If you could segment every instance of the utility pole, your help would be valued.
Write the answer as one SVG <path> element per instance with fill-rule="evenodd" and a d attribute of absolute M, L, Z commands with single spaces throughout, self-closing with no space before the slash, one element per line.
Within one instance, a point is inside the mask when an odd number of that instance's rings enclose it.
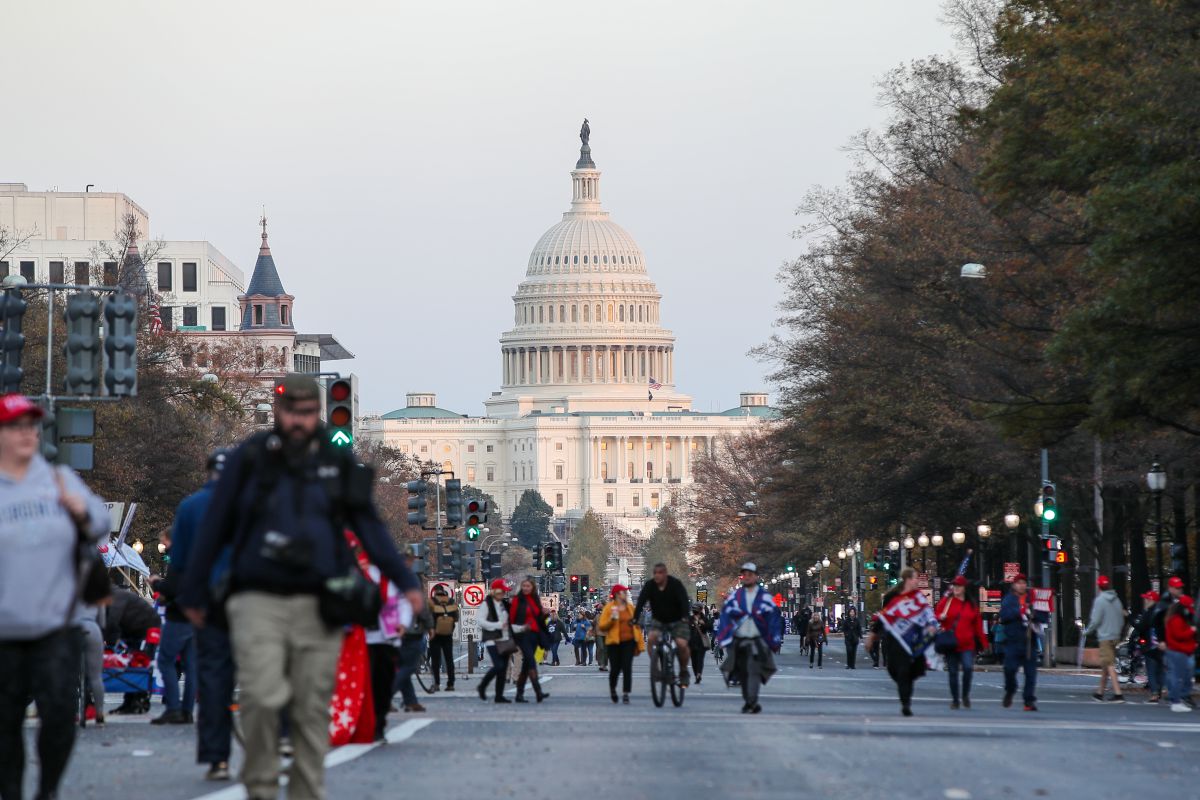
<path fill-rule="evenodd" d="M 1054 652 L 1057 636 L 1058 603 L 1052 597 L 1051 601 L 1056 605 L 1050 616 L 1050 623 L 1046 633 L 1043 651 L 1043 666 L 1053 667 L 1055 663 Z M 1052 567 L 1045 544 L 1050 539 L 1050 525 L 1044 513 L 1041 520 L 1041 539 L 1039 548 L 1042 554 L 1042 564 L 1041 587 L 1046 588 L 1051 588 L 1051 573 Z M 1040 452 L 1041 486 L 1045 487 L 1049 482 L 1048 449 L 1043 447 Z"/>

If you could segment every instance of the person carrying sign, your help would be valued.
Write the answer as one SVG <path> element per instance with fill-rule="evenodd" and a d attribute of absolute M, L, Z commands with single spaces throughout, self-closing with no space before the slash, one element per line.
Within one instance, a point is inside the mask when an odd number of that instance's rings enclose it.
<path fill-rule="evenodd" d="M 1028 583 L 1025 574 L 1017 574 L 1012 581 L 1010 590 L 1001 603 L 1000 622 L 1004 627 L 1004 675 L 1005 681 L 1003 707 L 1010 707 L 1017 688 L 1016 672 L 1020 669 L 1024 670 L 1025 680 L 1023 689 L 1024 711 L 1037 711 L 1035 690 L 1036 686 L 1038 661 L 1041 652 L 1043 627 L 1049 620 L 1048 612 L 1034 609 L 1028 594 Z"/>
<path fill-rule="evenodd" d="M 927 653 L 931 653 L 934 638 L 938 629 L 938 622 L 933 608 L 924 594 L 917 587 L 918 579 L 915 569 L 907 567 L 900 571 L 900 584 L 884 596 L 882 610 L 874 619 L 867 645 L 868 651 L 881 637 L 888 673 L 897 686 L 903 716 L 912 717 L 911 704 L 915 681 L 925 674 Z"/>

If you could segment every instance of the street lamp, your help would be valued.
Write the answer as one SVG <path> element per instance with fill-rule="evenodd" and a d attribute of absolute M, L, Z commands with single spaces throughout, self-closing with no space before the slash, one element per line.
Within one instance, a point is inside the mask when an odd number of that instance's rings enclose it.
<path fill-rule="evenodd" d="M 930 539 L 928 535 L 924 532 L 920 534 L 917 540 L 917 544 L 922 548 L 927 548 L 930 544 Z"/>
<path fill-rule="evenodd" d="M 1004 518 L 1004 525 L 1010 530 L 1014 530 L 1019 527 L 1021 520 L 1020 516 L 1013 510 L 1011 508 Z"/>
<path fill-rule="evenodd" d="M 965 543 L 966 539 L 966 533 L 960 528 L 956 528 L 952 533 L 952 540 L 954 544 L 961 545 Z"/>
<path fill-rule="evenodd" d="M 827 555 L 821 561 L 822 567 L 827 568 L 830 566 L 831 562 Z"/>
<path fill-rule="evenodd" d="M 847 557 L 847 553 L 845 549 L 838 550 L 838 556 L 839 560 L 843 560 Z"/>
<path fill-rule="evenodd" d="M 888 543 L 888 549 L 894 552 L 900 550 L 900 542 L 897 540 L 890 540 Z"/>
<path fill-rule="evenodd" d="M 1146 477 L 1147 485 L 1155 501 L 1155 520 L 1156 554 L 1159 590 L 1163 592 L 1164 582 L 1164 569 L 1162 549 L 1163 530 L 1162 519 L 1162 497 L 1167 487 L 1167 476 L 1156 458 Z"/>
<path fill-rule="evenodd" d="M 915 546 L 915 542 L 912 536 L 908 534 L 903 541 L 904 548 L 910 550 Z"/>
<path fill-rule="evenodd" d="M 983 540 L 987 539 L 991 534 L 992 530 L 990 524 L 983 522 L 977 525 L 977 533 L 980 539 Z"/>
<path fill-rule="evenodd" d="M 143 553 L 144 547 L 143 543 L 139 539 L 132 544 L 132 549 L 139 554 Z"/>
<path fill-rule="evenodd" d="M 941 547 L 944 543 L 944 537 L 939 533 L 935 533 L 931 538 L 931 543 L 934 548 Z"/>

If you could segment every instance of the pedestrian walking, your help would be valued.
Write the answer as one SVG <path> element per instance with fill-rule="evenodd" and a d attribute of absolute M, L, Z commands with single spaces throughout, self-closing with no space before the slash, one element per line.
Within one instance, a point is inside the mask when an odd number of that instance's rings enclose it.
<path fill-rule="evenodd" d="M 818 669 L 823 669 L 823 647 L 827 640 L 825 621 L 820 612 L 814 612 L 809 620 L 806 631 L 807 648 L 809 655 L 809 665 L 812 670 L 815 661 Z"/>
<path fill-rule="evenodd" d="M 693 605 L 690 623 L 690 630 L 689 645 L 692 669 L 697 686 L 701 683 L 707 653 L 712 643 L 713 624 L 703 604 L 698 603 Z"/>
<path fill-rule="evenodd" d="M 856 609 L 851 605 L 844 618 L 842 626 L 847 659 L 846 668 L 851 670 L 856 669 L 856 659 L 858 647 L 862 634 L 860 621 Z"/>
<path fill-rule="evenodd" d="M 872 660 L 872 669 L 880 669 L 880 664 L 883 654 L 882 641 L 882 637 L 868 635 L 866 646 L 867 651 Z M 873 630 L 879 620 L 878 614 L 873 614 L 868 624 L 868 631 Z"/>
<path fill-rule="evenodd" d="M 583 610 L 577 610 L 575 617 L 573 635 L 572 639 L 576 661 L 575 667 L 585 665 L 587 656 L 586 637 L 591 625 L 588 615 Z"/>
<path fill-rule="evenodd" d="M 426 652 L 427 641 L 434 629 L 434 622 L 428 605 L 417 610 L 408 606 L 405 600 L 401 598 L 400 603 L 401 634 L 397 659 L 397 668 L 394 689 L 400 692 L 402 699 L 402 708 L 407 713 L 423 713 L 427 709 L 420 703 L 416 693 L 413 679 Z"/>
<path fill-rule="evenodd" d="M 0 799 L 21 800 L 23 793 L 26 707 L 32 697 L 38 708 L 37 750 L 40 767 L 37 798 L 54 798 L 73 749 L 75 734 L 76 692 L 79 681 L 82 633 L 73 623 L 81 595 L 79 561 L 82 548 L 90 548 L 109 528 L 108 510 L 70 468 L 51 466 L 39 453 L 40 408 L 19 393 L 0 396 L 0 693 Z"/>
<path fill-rule="evenodd" d="M 504 689 L 510 658 L 516 649 L 509 621 L 508 606 L 505 599 L 513 586 L 502 578 L 497 578 L 490 584 L 490 593 L 477 612 L 477 622 L 481 630 L 481 638 L 492 665 L 479 684 L 477 690 L 481 700 L 487 700 L 487 687 L 495 679 L 495 703 L 506 704 L 513 702 L 504 697 Z"/>
<path fill-rule="evenodd" d="M 455 671 L 453 651 L 454 645 L 454 633 L 460 618 L 460 609 L 443 584 L 438 584 L 435 588 L 430 606 L 433 623 L 433 634 L 430 640 L 430 664 L 435 692 L 439 690 L 441 669 L 444 663 L 447 679 L 445 691 L 453 691 L 455 684 Z"/>
<path fill-rule="evenodd" d="M 560 666 L 559 649 L 564 638 L 564 622 L 559 616 L 557 610 L 551 612 L 550 618 L 547 625 L 547 631 L 550 647 L 547 656 L 550 660 L 550 666 Z"/>
<path fill-rule="evenodd" d="M 518 703 L 526 703 L 524 696 L 526 683 L 531 682 L 538 704 L 550 697 L 549 693 L 543 691 L 539 683 L 535 650 L 539 643 L 541 632 L 545 630 L 546 618 L 533 579 L 527 578 L 521 582 L 519 590 L 509 603 L 509 621 L 515 642 L 522 659 L 514 701 Z"/>
<path fill-rule="evenodd" d="M 594 620 L 594 642 L 596 663 L 600 672 L 607 672 L 609 667 L 609 656 L 603 632 L 598 628 L 601 620 L 600 613 L 601 606 L 598 604 Z"/>
<path fill-rule="evenodd" d="M 723 663 L 721 669 L 728 675 L 735 675 L 741 687 L 744 702 L 742 713 L 760 714 L 762 707 L 758 702 L 760 689 L 776 671 L 774 654 L 779 652 L 783 641 L 782 615 L 768 593 L 759 586 L 756 563 L 746 562 L 741 566 L 740 575 L 741 586 L 728 596 L 723 607 L 716 634 L 723 647 L 732 648 L 730 655 Z"/>
<path fill-rule="evenodd" d="M 324 758 L 329 746 L 329 708 L 345 624 L 376 609 L 378 586 L 360 592 L 366 582 L 344 533 L 351 530 L 373 563 L 419 610 L 424 604 L 419 584 L 402 560 L 371 499 L 373 476 L 370 469 L 355 462 L 352 451 L 333 445 L 320 422 L 321 390 L 314 378 L 290 372 L 275 388 L 274 429 L 253 435 L 230 454 L 219 479 L 186 573 L 179 602 L 193 625 L 204 625 L 210 596 L 209 577 L 222 549 L 231 548 L 230 594 L 225 604 L 239 677 L 241 722 L 246 745 L 241 779 L 251 800 L 276 797 L 279 785 L 279 713 L 287 709 L 294 754 L 288 785 L 289 797 L 324 798 Z"/>
<path fill-rule="evenodd" d="M 976 652 L 987 649 L 987 642 L 983 629 L 982 617 L 974 601 L 968 592 L 969 580 L 964 576 L 958 575 L 951 582 L 951 593 L 938 604 L 937 615 L 941 630 L 953 633 L 956 647 L 950 652 L 942 651 L 947 663 L 951 701 L 951 709 L 971 708 L 970 698 Z"/>
<path fill-rule="evenodd" d="M 1125 611 L 1116 592 L 1111 587 L 1111 582 L 1108 576 L 1100 575 L 1097 581 L 1099 592 L 1093 603 L 1088 624 L 1083 632 L 1084 638 L 1095 633 L 1099 644 L 1100 677 L 1097 692 L 1093 694 L 1093 699 L 1099 702 L 1106 702 L 1106 683 L 1111 682 L 1113 694 L 1111 702 L 1121 703 L 1125 702 L 1119 681 L 1116 666 L 1116 650 L 1124 632 L 1125 620 Z"/>
<path fill-rule="evenodd" d="M 1190 698 L 1195 665 L 1194 658 L 1196 647 L 1196 629 L 1194 613 L 1194 602 L 1191 596 L 1181 594 L 1166 613 L 1165 622 L 1166 638 L 1162 645 L 1165 657 L 1167 684 L 1171 711 L 1187 713 L 1193 709 L 1187 702 Z"/>
<path fill-rule="evenodd" d="M 95 716 L 94 721 L 97 726 L 106 725 L 105 710 L 105 689 L 103 675 L 104 640 L 102 631 L 105 608 L 103 604 L 92 605 L 78 604 L 74 622 L 82 634 L 83 662 L 85 673 L 83 683 L 88 689 Z"/>
<path fill-rule="evenodd" d="M 592 611 L 586 611 L 585 616 L 589 623 L 584 635 L 585 665 L 591 666 L 595 661 L 596 629 L 595 624 L 595 618 Z"/>
<path fill-rule="evenodd" d="M 812 609 L 806 606 L 798 612 L 793 619 L 793 630 L 800 636 L 800 654 L 802 658 L 806 653 L 808 639 L 807 634 L 808 626 L 813 614 Z"/>
<path fill-rule="evenodd" d="M 1155 704 L 1160 701 L 1165 685 L 1164 652 L 1158 647 L 1159 641 L 1154 623 L 1158 610 L 1157 605 L 1160 598 L 1158 592 L 1151 590 L 1140 595 L 1145 605 L 1134 625 L 1134 635 L 1137 646 L 1143 657 L 1146 668 L 1148 696 L 1146 703 Z"/>
<path fill-rule="evenodd" d="M 632 665 L 634 657 L 644 649 L 640 630 L 634 623 L 633 606 L 629 599 L 629 588 L 617 583 L 610 589 L 610 600 L 601 611 L 597 624 L 604 638 L 609 655 L 610 670 L 608 678 L 611 699 L 614 704 L 618 702 L 617 688 L 618 680 L 623 678 L 621 701 L 626 704 L 630 702 L 629 697 L 632 687 Z"/>
<path fill-rule="evenodd" d="M 1016 574 L 1010 586 L 1010 592 L 1001 600 L 1000 621 L 1005 627 L 1004 642 L 1005 649 L 1004 668 L 1004 697 L 1002 703 L 1005 708 L 1010 707 L 1017 688 L 1017 671 L 1024 671 L 1023 697 L 1025 711 L 1037 712 L 1036 687 L 1038 664 L 1042 648 L 1043 627 L 1048 621 L 1048 612 L 1034 610 L 1028 595 L 1028 584 L 1025 574 Z"/>
<path fill-rule="evenodd" d="M 380 574 L 377 567 L 371 566 L 369 570 L 371 578 L 379 582 L 382 605 L 376 627 L 367 629 L 365 634 L 374 716 L 374 730 L 373 741 L 379 742 L 385 739 L 387 716 L 391 710 L 397 676 L 400 638 L 405 629 L 401 617 L 401 597 L 392 583 Z M 406 610 L 411 616 L 411 607 Z"/>
<path fill-rule="evenodd" d="M 913 716 L 911 705 L 915 682 L 927 672 L 926 649 L 932 647 L 932 642 L 938 628 L 936 615 L 925 596 L 919 589 L 916 571 L 909 566 L 899 572 L 900 583 L 884 596 L 882 610 L 876 617 L 870 633 L 872 639 L 881 639 L 888 673 L 897 686 L 902 716 Z"/>

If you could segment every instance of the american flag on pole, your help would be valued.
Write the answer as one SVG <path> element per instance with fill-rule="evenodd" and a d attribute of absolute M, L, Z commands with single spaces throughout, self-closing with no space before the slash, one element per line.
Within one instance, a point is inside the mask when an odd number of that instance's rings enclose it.
<path fill-rule="evenodd" d="M 653 377 L 649 377 L 649 386 L 650 390 L 659 390 L 662 388 L 662 384 L 654 379 Z"/>
<path fill-rule="evenodd" d="M 149 330 L 152 335 L 160 335 L 164 328 L 161 313 L 159 299 L 157 295 L 151 295 L 148 306 L 149 320 Z"/>

